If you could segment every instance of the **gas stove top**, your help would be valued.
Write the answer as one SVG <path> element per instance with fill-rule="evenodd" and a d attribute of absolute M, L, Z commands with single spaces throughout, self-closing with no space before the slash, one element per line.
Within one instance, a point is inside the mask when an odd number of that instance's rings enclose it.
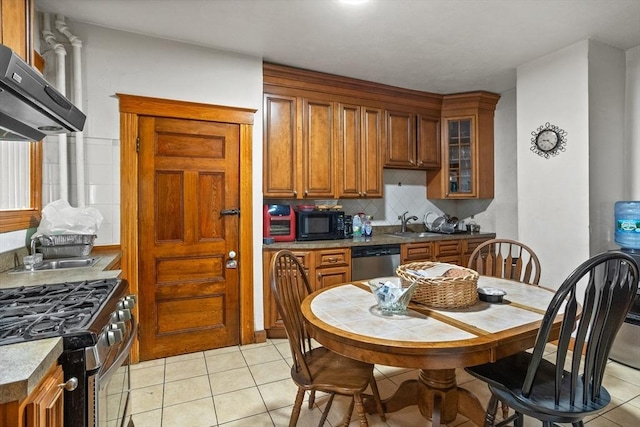
<path fill-rule="evenodd" d="M 0 290 L 0 345 L 59 336 L 65 336 L 86 334 L 92 327 L 101 310 L 101 306 L 107 302 L 120 281 L 116 279 L 106 279 L 102 280 L 73 282 L 21 287 Z"/>

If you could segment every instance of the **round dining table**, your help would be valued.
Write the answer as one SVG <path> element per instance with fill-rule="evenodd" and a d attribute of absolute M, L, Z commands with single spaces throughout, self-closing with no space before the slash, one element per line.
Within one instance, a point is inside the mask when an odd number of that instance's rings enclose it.
<path fill-rule="evenodd" d="M 419 369 L 418 378 L 403 382 L 391 397 L 382 401 L 385 413 L 392 413 L 410 405 L 417 405 L 423 417 L 431 420 L 433 426 L 451 423 L 459 413 L 481 427 L 484 421 L 485 409 L 477 397 L 467 390 L 457 385 L 455 369 L 487 363 L 533 347 L 543 315 L 554 294 L 554 290 L 493 277 L 479 276 L 478 286 L 498 288 L 505 291 L 506 295 L 501 303 L 491 303 L 480 301 L 469 307 L 458 309 L 436 309 L 412 302 L 405 313 L 389 314 L 380 311 L 374 296 L 364 282 L 345 283 L 318 290 L 305 298 L 301 306 L 310 335 L 322 345 L 344 356 L 374 364 Z M 374 402 L 369 398 L 364 401 L 368 413 L 376 413 Z M 560 320 L 559 316 L 551 338 L 557 337 Z"/>

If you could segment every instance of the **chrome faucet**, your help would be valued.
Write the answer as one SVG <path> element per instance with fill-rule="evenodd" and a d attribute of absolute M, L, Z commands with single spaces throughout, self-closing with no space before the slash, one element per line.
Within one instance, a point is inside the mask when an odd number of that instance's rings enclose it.
<path fill-rule="evenodd" d="M 399 218 L 401 221 L 401 232 L 406 232 L 407 225 L 408 221 L 412 220 L 416 221 L 418 220 L 418 216 L 414 216 L 406 217 L 408 213 L 408 211 L 404 212 Z"/>

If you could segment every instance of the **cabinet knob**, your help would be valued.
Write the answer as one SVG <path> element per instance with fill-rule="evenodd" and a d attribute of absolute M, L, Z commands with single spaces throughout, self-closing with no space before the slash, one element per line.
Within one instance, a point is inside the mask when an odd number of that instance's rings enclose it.
<path fill-rule="evenodd" d="M 304 197 L 307 197 L 308 195 L 308 190 L 305 190 L 304 193 Z"/>
<path fill-rule="evenodd" d="M 293 196 L 296 197 L 297 197 L 297 191 L 293 191 Z"/>
<path fill-rule="evenodd" d="M 76 377 L 72 377 L 64 383 L 58 385 L 59 388 L 63 388 L 67 391 L 75 391 L 78 385 L 78 380 Z"/>
<path fill-rule="evenodd" d="M 361 194 L 365 197 L 367 197 L 367 193 L 365 192 L 364 192 Z"/>

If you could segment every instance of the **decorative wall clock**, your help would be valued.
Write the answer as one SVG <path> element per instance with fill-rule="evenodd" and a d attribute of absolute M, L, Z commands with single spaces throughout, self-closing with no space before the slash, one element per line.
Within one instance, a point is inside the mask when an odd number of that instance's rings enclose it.
<path fill-rule="evenodd" d="M 566 138 L 567 132 L 560 128 L 547 122 L 539 127 L 534 131 L 532 131 L 531 145 L 530 150 L 539 155 L 548 159 L 552 156 L 555 156 L 566 150 Z"/>

